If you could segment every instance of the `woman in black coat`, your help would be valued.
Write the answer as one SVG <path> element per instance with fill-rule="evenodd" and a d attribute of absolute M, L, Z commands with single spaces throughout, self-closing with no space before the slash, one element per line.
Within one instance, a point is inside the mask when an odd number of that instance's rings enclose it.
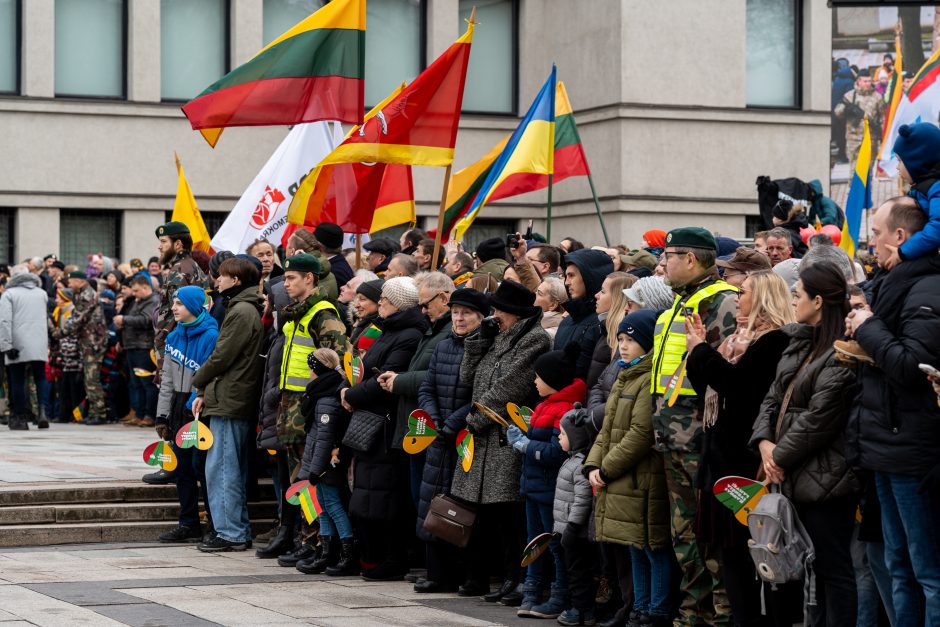
<path fill-rule="evenodd" d="M 428 448 L 420 487 L 416 533 L 425 544 L 426 553 L 427 578 L 414 584 L 414 591 L 425 593 L 455 590 L 459 583 L 460 569 L 453 568 L 463 553 L 449 543 L 438 540 L 424 529 L 424 521 L 429 509 L 431 500 L 438 494 L 449 494 L 457 459 L 455 444 L 457 434 L 466 427 L 466 419 L 471 407 L 471 386 L 460 381 L 460 368 L 464 353 L 464 340 L 477 332 L 484 316 L 489 314 L 488 298 L 483 294 L 470 288 L 454 291 L 449 302 L 451 313 L 451 335 L 437 345 L 418 393 L 418 406 L 431 416 L 440 435 Z"/>
<path fill-rule="evenodd" d="M 411 525 L 414 518 L 414 507 L 409 488 L 409 463 L 404 451 L 391 445 L 397 416 L 397 397 L 382 389 L 377 380 L 377 374 L 387 371 L 400 372 L 406 370 L 427 328 L 427 320 L 418 307 L 418 292 L 411 277 L 397 277 L 384 283 L 379 304 L 382 333 L 366 352 L 362 362 L 362 382 L 341 392 L 342 401 L 348 411 L 362 409 L 388 418 L 377 443 L 370 451 L 355 453 L 354 485 L 350 505 L 350 514 L 356 521 L 360 530 L 362 562 L 373 565 L 361 574 L 365 580 L 401 580 L 408 571 L 406 555 L 412 536 Z"/>
<path fill-rule="evenodd" d="M 690 322 L 687 337 L 688 358 L 687 367 L 688 376 L 699 397 L 706 399 L 705 421 L 707 425 L 703 435 L 701 465 L 695 482 L 702 495 L 695 521 L 696 540 L 712 543 L 722 549 L 722 571 L 736 625 L 752 625 L 761 623 L 760 588 L 748 550 L 749 529 L 737 521 L 732 513 L 710 495 L 717 479 L 731 475 L 755 478 L 761 459 L 748 445 L 753 425 L 765 396 L 776 376 L 777 365 L 791 338 L 779 328 L 794 321 L 790 293 L 784 280 L 769 270 L 750 274 L 743 284 L 738 302 L 738 330 L 716 350 L 704 341 L 704 329 Z"/>

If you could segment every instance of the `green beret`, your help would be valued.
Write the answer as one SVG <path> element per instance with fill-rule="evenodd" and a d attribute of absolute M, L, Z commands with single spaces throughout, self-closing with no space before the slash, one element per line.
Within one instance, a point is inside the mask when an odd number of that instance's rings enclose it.
<path fill-rule="evenodd" d="M 305 253 L 300 253 L 286 259 L 284 263 L 284 271 L 310 272 L 319 275 L 321 269 L 321 265 L 318 259 L 313 255 Z"/>
<path fill-rule="evenodd" d="M 683 227 L 669 231 L 665 239 L 665 247 L 679 247 L 717 250 L 717 245 L 714 235 L 706 229 L 699 227 Z"/>
<path fill-rule="evenodd" d="M 190 234 L 190 229 L 185 223 L 178 221 L 172 221 L 158 227 L 155 232 L 157 237 L 166 236 L 173 236 L 186 234 Z"/>
<path fill-rule="evenodd" d="M 85 272 L 80 270 L 77 270 L 69 273 L 68 278 L 73 278 L 78 279 L 87 280 L 87 276 Z"/>

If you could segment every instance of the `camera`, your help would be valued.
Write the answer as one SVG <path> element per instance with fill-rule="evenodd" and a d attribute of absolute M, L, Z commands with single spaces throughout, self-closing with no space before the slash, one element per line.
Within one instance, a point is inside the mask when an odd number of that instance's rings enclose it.
<path fill-rule="evenodd" d="M 506 239 L 506 244 L 508 248 L 513 249 L 518 248 L 519 244 L 519 235 L 516 233 L 508 233 Z"/>

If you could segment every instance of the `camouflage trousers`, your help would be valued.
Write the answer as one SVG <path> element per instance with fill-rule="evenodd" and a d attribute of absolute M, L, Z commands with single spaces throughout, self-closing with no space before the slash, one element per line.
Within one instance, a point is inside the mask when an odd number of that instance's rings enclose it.
<path fill-rule="evenodd" d="M 305 425 L 306 420 L 301 410 L 301 404 L 304 392 L 281 390 L 281 400 L 276 423 L 276 431 L 279 442 L 284 445 L 299 444 L 302 451 L 306 436 Z"/>
<path fill-rule="evenodd" d="M 95 418 L 101 420 L 106 419 L 105 393 L 101 381 L 101 370 L 103 354 L 89 353 L 83 353 L 82 359 L 83 363 L 84 382 L 87 411 L 86 419 Z"/>
<path fill-rule="evenodd" d="M 694 478 L 698 472 L 701 460 L 699 454 L 669 450 L 665 457 L 665 471 L 670 500 L 671 520 L 674 548 L 681 572 L 679 617 L 675 625 L 732 625 L 731 607 L 720 576 L 720 558 L 717 549 L 697 541 L 693 530 L 697 507 L 698 492 L 694 486 Z"/>

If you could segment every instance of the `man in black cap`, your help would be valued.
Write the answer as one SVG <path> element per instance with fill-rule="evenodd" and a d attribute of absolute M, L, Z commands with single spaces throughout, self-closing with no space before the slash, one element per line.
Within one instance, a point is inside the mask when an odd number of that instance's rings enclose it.
<path fill-rule="evenodd" d="M 694 483 L 700 466 L 703 426 L 699 397 L 685 374 L 686 333 L 685 328 L 687 318 L 700 318 L 706 329 L 706 340 L 715 348 L 735 330 L 736 296 L 737 289 L 716 278 L 716 241 L 711 232 L 699 227 L 673 229 L 666 235 L 664 252 L 666 280 L 678 297 L 673 307 L 657 318 L 653 349 L 652 389 L 654 406 L 653 424 L 657 450 L 663 453 L 670 503 L 674 548 L 682 572 L 679 620 L 684 624 L 723 624 L 731 621 L 730 606 L 718 566 L 720 558 L 709 545 L 698 543 L 693 532 L 698 496 Z"/>
<path fill-rule="evenodd" d="M 474 276 L 488 275 L 498 282 L 502 281 L 505 272 L 509 265 L 507 258 L 505 241 L 501 238 L 495 237 L 481 241 L 476 248 L 476 255 L 478 266 L 474 272 Z"/>
<path fill-rule="evenodd" d="M 316 226 L 313 233 L 320 245 L 320 249 L 329 262 L 331 270 L 336 280 L 338 289 L 347 283 L 355 274 L 342 253 L 342 248 L 345 235 L 341 227 L 333 223 L 323 222 Z"/>
<path fill-rule="evenodd" d="M 376 238 L 363 245 L 363 249 L 367 251 L 367 261 L 370 270 L 380 277 L 384 276 L 392 257 L 399 252 L 399 247 L 397 243 L 388 238 Z"/>

